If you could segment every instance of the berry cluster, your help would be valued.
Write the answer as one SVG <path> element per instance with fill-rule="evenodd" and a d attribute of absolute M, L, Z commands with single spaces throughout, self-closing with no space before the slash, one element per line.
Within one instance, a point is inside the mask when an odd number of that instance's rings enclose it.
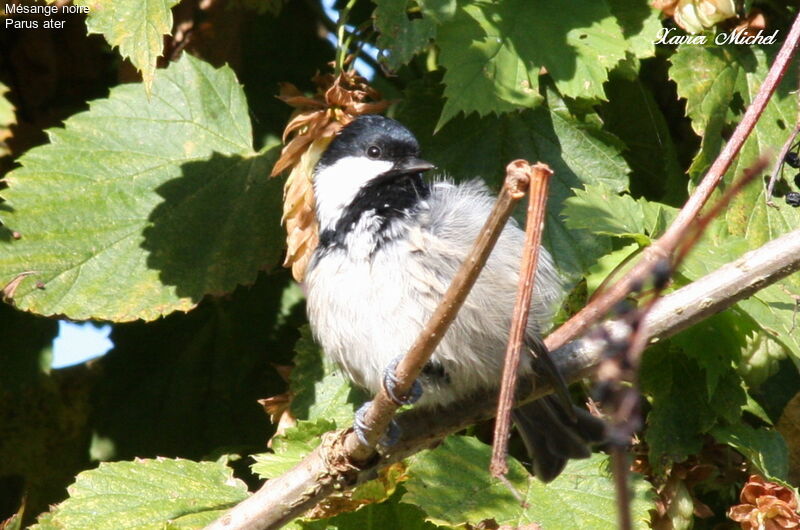
<path fill-rule="evenodd" d="M 786 154 L 784 161 L 787 165 L 795 169 L 800 168 L 800 156 L 797 151 L 793 151 Z M 800 206 L 800 192 L 794 191 L 787 193 L 785 197 L 786 203 L 793 207 L 797 207 Z M 795 175 L 794 180 L 795 185 L 800 189 L 800 173 Z"/>

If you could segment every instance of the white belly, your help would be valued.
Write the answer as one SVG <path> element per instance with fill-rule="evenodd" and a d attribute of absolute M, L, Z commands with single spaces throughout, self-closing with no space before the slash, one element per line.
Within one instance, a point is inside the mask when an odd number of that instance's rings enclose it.
<path fill-rule="evenodd" d="M 334 359 L 354 382 L 375 394 L 380 388 L 383 371 L 393 358 L 405 354 L 414 342 L 440 300 L 459 264 L 455 259 L 432 271 L 425 263 L 443 263 L 430 253 L 430 247 L 424 251 L 403 242 L 392 244 L 392 249 L 377 253 L 371 261 L 365 259 L 351 260 L 342 251 L 335 251 L 322 259 L 307 275 L 308 315 L 316 338 L 326 353 Z M 417 406 L 445 404 L 477 389 L 499 381 L 514 296 L 514 292 L 492 292 L 480 278 L 463 308 L 435 352 L 432 360 L 442 364 L 449 382 L 432 387 L 423 381 L 425 392 Z M 426 252 L 429 259 L 421 259 L 420 252 Z"/>

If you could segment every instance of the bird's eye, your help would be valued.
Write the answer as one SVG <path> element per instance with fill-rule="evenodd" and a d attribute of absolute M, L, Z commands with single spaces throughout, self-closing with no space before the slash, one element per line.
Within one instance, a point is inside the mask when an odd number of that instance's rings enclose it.
<path fill-rule="evenodd" d="M 372 145 L 367 148 L 367 156 L 373 159 L 376 159 L 380 157 L 382 152 L 380 148 L 380 147 L 376 146 L 376 145 Z"/>

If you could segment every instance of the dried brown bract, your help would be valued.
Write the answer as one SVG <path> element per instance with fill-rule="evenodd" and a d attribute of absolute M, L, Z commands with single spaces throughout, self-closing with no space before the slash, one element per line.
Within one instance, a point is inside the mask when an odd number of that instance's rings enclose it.
<path fill-rule="evenodd" d="M 317 74 L 313 79 L 318 93 L 313 97 L 304 96 L 294 85 L 287 83 L 281 85 L 279 99 L 296 108 L 284 131 L 283 138 L 285 145 L 279 158 L 272 170 L 273 177 L 288 169 L 291 170 L 284 189 L 284 205 L 282 221 L 287 233 L 287 254 L 283 266 L 292 268 L 293 278 L 302 282 L 309 259 L 318 241 L 318 229 L 314 211 L 314 202 L 312 180 L 313 170 L 319 158 L 335 134 L 357 116 L 382 112 L 389 105 L 389 101 L 381 100 L 381 94 L 369 86 L 364 78 L 352 71 L 339 74 Z"/>

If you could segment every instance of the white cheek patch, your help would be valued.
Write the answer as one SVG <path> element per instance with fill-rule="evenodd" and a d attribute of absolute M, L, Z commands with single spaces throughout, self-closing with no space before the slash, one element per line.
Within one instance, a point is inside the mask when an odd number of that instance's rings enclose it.
<path fill-rule="evenodd" d="M 360 189 L 372 179 L 390 170 L 394 166 L 390 161 L 372 160 L 365 157 L 344 157 L 334 164 L 322 169 L 315 174 L 314 181 L 315 196 L 320 226 L 322 230 L 333 227 L 346 206 L 350 204 Z"/>

